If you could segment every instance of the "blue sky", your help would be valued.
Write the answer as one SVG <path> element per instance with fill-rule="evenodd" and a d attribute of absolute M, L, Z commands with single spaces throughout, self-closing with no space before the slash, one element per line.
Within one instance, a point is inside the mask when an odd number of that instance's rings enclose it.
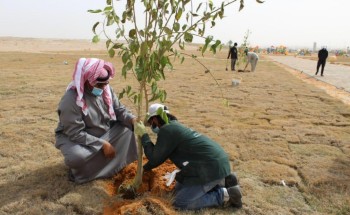
<path fill-rule="evenodd" d="M 285 45 L 292 48 L 312 48 L 313 43 L 316 42 L 318 47 L 327 46 L 329 49 L 340 48 L 346 49 L 350 44 L 350 26 L 349 22 L 350 18 L 350 0 L 265 0 L 265 3 L 261 4 L 256 3 L 255 0 L 245 0 L 245 8 L 238 13 L 239 1 L 228 7 L 225 12 L 226 17 L 222 20 L 217 22 L 215 28 L 207 31 L 207 35 L 211 35 L 225 43 L 230 40 L 241 43 L 247 30 L 251 31 L 249 41 L 252 46 L 258 45 L 264 47 L 272 45 Z M 87 9 L 102 9 L 105 5 L 105 0 L 0 0 L 0 37 L 6 36 L 21 37 L 48 38 L 77 39 L 91 39 L 93 35 L 91 30 L 94 23 L 101 20 L 101 15 L 88 13 Z M 216 3 L 220 0 L 212 0 Z"/>

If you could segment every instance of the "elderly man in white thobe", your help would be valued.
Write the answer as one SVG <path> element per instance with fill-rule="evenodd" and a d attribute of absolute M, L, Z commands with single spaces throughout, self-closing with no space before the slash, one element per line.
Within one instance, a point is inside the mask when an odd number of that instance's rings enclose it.
<path fill-rule="evenodd" d="M 254 72 L 256 68 L 257 63 L 259 59 L 258 55 L 254 52 L 248 52 L 248 50 L 245 50 L 245 53 L 247 57 L 247 63 L 244 69 L 244 72 L 249 64 L 251 65 L 251 72 Z"/>

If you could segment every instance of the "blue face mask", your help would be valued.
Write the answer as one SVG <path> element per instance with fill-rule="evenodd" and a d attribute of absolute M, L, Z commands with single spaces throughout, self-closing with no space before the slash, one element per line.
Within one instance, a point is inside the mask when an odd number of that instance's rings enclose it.
<path fill-rule="evenodd" d="M 96 96 L 101 96 L 103 92 L 103 89 L 98 88 L 94 87 L 92 91 L 92 95 L 93 94 Z"/>

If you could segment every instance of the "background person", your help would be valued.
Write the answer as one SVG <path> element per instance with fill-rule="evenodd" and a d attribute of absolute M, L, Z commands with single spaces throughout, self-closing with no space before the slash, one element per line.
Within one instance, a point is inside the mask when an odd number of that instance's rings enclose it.
<path fill-rule="evenodd" d="M 324 68 L 326 64 L 326 60 L 328 57 L 328 52 L 326 48 L 327 47 L 323 47 L 320 51 L 319 49 L 318 56 L 317 69 L 315 75 L 317 75 L 319 70 L 320 66 L 322 66 L 321 69 L 321 76 L 323 76 Z"/>
<path fill-rule="evenodd" d="M 229 59 L 231 56 L 231 71 L 235 71 L 235 69 L 236 61 L 238 60 L 237 43 L 234 43 L 234 46 L 229 49 L 229 51 L 227 59 Z"/>
<path fill-rule="evenodd" d="M 146 132 L 145 127 L 142 122 L 138 123 L 135 128 L 135 133 L 140 136 L 145 154 L 149 161 L 143 166 L 144 172 L 157 167 L 169 159 L 175 164 L 180 171 L 176 174 L 175 197 L 173 203 L 176 209 L 191 210 L 195 210 L 207 207 L 215 207 L 222 206 L 226 203 L 238 208 L 242 207 L 242 195 L 235 175 L 230 173 L 230 164 L 228 156 L 224 151 L 220 145 L 207 137 L 185 126 L 178 122 L 175 116 L 171 115 L 167 107 L 161 104 L 152 104 L 149 108 L 146 120 L 151 126 L 152 131 L 157 134 L 157 139 L 156 144 L 153 144 L 149 136 Z"/>
<path fill-rule="evenodd" d="M 112 176 L 125 166 L 137 159 L 137 150 L 134 133 L 132 129 L 136 119 L 119 101 L 109 84 L 109 80 L 114 77 L 115 71 L 112 64 L 103 60 L 92 58 L 88 59 L 80 58 L 76 64 L 72 82 L 68 85 L 67 89 L 58 106 L 58 112 L 59 120 L 58 125 L 55 131 L 56 142 L 55 147 L 60 149 L 64 157 L 65 164 L 69 167 L 69 180 L 78 183 L 84 183 L 99 178 L 104 178 Z"/>
<path fill-rule="evenodd" d="M 245 71 L 249 63 L 251 66 L 251 72 L 254 72 L 259 59 L 258 55 L 254 52 L 248 52 L 248 48 L 247 50 L 246 48 L 245 53 L 247 57 L 247 63 L 243 71 Z"/>

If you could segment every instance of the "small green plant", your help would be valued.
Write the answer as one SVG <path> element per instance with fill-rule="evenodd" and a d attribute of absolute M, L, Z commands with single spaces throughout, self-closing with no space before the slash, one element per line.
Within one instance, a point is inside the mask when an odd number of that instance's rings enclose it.
<path fill-rule="evenodd" d="M 248 40 L 251 33 L 250 29 L 249 31 L 248 29 L 243 39 L 243 41 L 238 49 L 238 60 L 237 65 L 238 69 L 243 69 L 247 62 L 247 58 L 245 52 L 245 51 L 249 46 L 249 40 Z"/>

